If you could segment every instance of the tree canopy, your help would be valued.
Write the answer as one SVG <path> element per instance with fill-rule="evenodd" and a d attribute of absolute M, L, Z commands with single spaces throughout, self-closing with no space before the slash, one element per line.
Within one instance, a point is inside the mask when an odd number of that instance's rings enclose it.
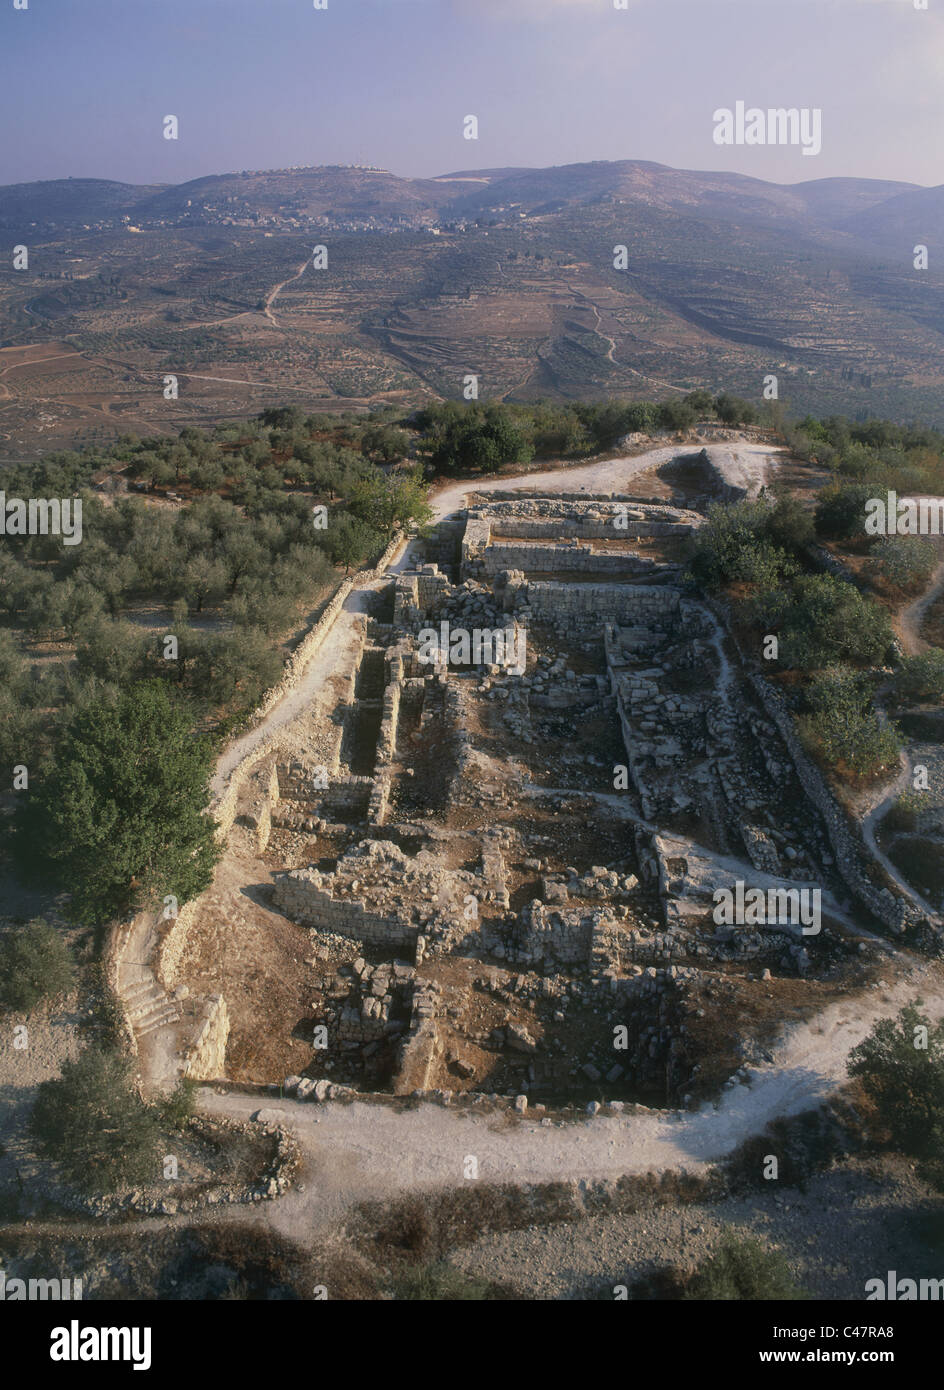
<path fill-rule="evenodd" d="M 182 905 L 209 885 L 217 855 L 213 822 L 206 814 L 211 756 L 210 742 L 193 734 L 188 714 L 158 682 L 142 682 L 109 701 L 95 702 L 75 714 L 57 748 L 55 759 L 44 771 L 18 817 L 15 843 L 22 864 L 34 874 L 46 870 L 71 896 L 71 912 L 78 921 L 95 924 L 130 915 L 144 905 L 172 893 Z"/>

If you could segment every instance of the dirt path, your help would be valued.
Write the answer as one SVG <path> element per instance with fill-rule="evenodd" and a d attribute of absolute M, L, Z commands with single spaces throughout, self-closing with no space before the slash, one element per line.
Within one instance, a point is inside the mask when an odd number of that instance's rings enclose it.
<path fill-rule="evenodd" d="M 923 912 L 934 918 L 938 917 L 937 909 L 924 898 L 903 876 L 877 844 L 876 831 L 882 820 L 903 793 L 913 786 L 913 766 L 910 754 L 906 749 L 901 756 L 901 770 L 897 778 L 884 792 L 881 799 L 861 821 L 861 830 L 863 838 L 874 856 L 882 865 L 906 898 Z"/>
<path fill-rule="evenodd" d="M 339 664 L 339 654 L 354 636 L 356 619 L 368 610 L 369 597 L 384 581 L 379 579 L 366 581 L 350 592 L 321 646 L 308 663 L 298 683 L 272 711 L 256 726 L 231 744 L 219 758 L 210 789 L 216 796 L 222 793 L 227 779 L 243 760 L 262 742 L 286 727 L 305 710 Z"/>
<path fill-rule="evenodd" d="M 210 789 L 216 795 L 221 794 L 227 779 L 243 760 L 264 740 L 285 728 L 304 712 L 340 665 L 340 656 L 350 642 L 354 640 L 358 619 L 369 611 L 371 596 L 390 581 L 387 576 L 398 572 L 409 564 L 411 547 L 407 545 L 401 555 L 388 567 L 385 575 L 364 579 L 351 590 L 323 643 L 308 663 L 298 683 L 259 724 L 229 746 L 219 758 Z"/>
<path fill-rule="evenodd" d="M 477 488 L 501 492 L 512 492 L 519 489 L 546 489 L 548 493 L 585 491 L 589 493 L 630 491 L 633 479 L 667 463 L 682 454 L 698 451 L 703 446 L 697 442 L 687 445 L 674 444 L 649 450 L 637 456 L 625 456 L 549 470 L 531 472 L 510 477 L 484 478 L 449 484 L 437 491 L 430 499 L 437 521 L 461 507 L 464 494 Z M 767 483 L 784 450 L 767 445 L 745 441 L 734 445 L 705 445 L 708 457 L 720 472 L 754 493 Z"/>
<path fill-rule="evenodd" d="M 201 1091 L 201 1106 L 211 1113 L 246 1118 L 261 1107 L 282 1111 L 308 1158 L 308 1179 L 303 1190 L 295 1190 L 266 1210 L 273 1227 L 296 1236 L 335 1226 L 345 1207 L 367 1199 L 389 1199 L 403 1192 L 462 1184 L 466 1156 L 475 1155 L 480 1182 L 525 1184 L 573 1179 L 607 1178 L 667 1170 L 698 1172 L 719 1161 L 775 1119 L 817 1107 L 847 1081 L 846 1058 L 879 1018 L 892 1015 L 918 996 L 932 1019 L 944 1017 L 944 974 L 940 966 L 900 957 L 899 978 L 886 989 L 875 988 L 831 1006 L 812 1020 L 789 1029 L 769 1064 L 749 1071 L 747 1083 L 726 1089 L 717 1105 L 707 1103 L 696 1111 L 641 1111 L 631 1115 L 599 1115 L 583 1120 L 542 1125 L 538 1119 L 459 1111 L 427 1102 L 403 1113 L 388 1105 L 365 1102 L 314 1104 Z"/>
<path fill-rule="evenodd" d="M 286 286 L 300 279 L 310 262 L 310 258 L 306 257 L 296 273 L 277 285 L 271 290 L 266 298 L 264 306 L 264 314 L 275 327 L 281 327 L 272 310 L 272 306 L 279 295 Z"/>

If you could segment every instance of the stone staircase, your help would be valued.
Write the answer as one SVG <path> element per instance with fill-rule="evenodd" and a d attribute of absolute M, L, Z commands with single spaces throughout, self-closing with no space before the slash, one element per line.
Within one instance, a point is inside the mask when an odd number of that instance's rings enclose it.
<path fill-rule="evenodd" d="M 138 1040 L 166 1025 L 179 1021 L 180 1013 L 176 1002 L 160 988 L 153 978 L 148 981 L 142 981 L 129 986 L 121 995 L 126 1014 Z"/>

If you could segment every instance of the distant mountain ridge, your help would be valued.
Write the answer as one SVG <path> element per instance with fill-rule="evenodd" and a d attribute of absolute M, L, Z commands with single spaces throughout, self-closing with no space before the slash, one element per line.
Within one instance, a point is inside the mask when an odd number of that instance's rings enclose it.
<path fill-rule="evenodd" d="M 590 205 L 627 203 L 658 210 L 709 217 L 840 232 L 883 249 L 903 237 L 939 226 L 944 206 L 944 189 L 875 179 L 833 178 L 781 185 L 739 174 L 674 169 L 644 160 L 590 162 L 546 168 L 505 168 L 457 171 L 425 179 L 402 177 L 383 170 L 341 166 L 319 166 L 210 175 L 176 185 L 137 185 L 89 177 L 0 186 L 0 227 L 17 231 L 33 224 L 64 229 L 131 219 L 140 222 L 214 222 L 224 218 L 295 216 L 297 220 L 389 222 L 415 228 L 458 219 L 478 220 L 517 211 L 529 216 L 551 215 Z"/>
<path fill-rule="evenodd" d="M 944 423 L 944 249 L 939 238 L 944 190 L 887 180 L 833 178 L 782 185 L 735 173 L 677 170 L 651 161 L 627 160 L 535 168 L 501 167 L 413 179 L 358 165 L 235 171 L 162 187 L 88 178 L 0 187 L 0 231 L 7 246 L 28 246 L 28 270 L 0 256 L 0 433 L 21 449 L 48 447 L 50 438 L 70 439 L 79 421 L 87 443 L 144 422 L 156 429 L 229 417 L 289 398 L 359 408 L 381 401 L 411 408 L 431 395 L 459 399 L 471 372 L 486 400 L 657 398 L 698 388 L 731 391 L 757 401 L 773 376 L 785 409 Z M 154 390 L 170 372 L 182 385 L 175 403 Z M 323 244 L 330 264 L 314 267 L 313 249 Z M 928 246 L 927 268 L 913 252 Z"/>

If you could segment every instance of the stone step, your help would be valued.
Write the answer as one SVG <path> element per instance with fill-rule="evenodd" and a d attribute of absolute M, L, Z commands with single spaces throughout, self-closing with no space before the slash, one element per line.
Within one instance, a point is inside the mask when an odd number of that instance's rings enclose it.
<path fill-rule="evenodd" d="M 152 979 L 145 981 L 140 981 L 121 991 L 120 996 L 123 1002 L 128 1003 L 136 1002 L 146 995 L 150 994 L 159 989 L 156 982 Z"/>
<path fill-rule="evenodd" d="M 129 1017 L 135 1026 L 146 1023 L 152 1017 L 169 1007 L 174 1007 L 174 1001 L 165 995 L 161 995 L 135 1010 Z"/>
<path fill-rule="evenodd" d="M 137 1037 L 143 1037 L 170 1023 L 179 1021 L 180 1015 L 176 1007 L 170 1005 L 142 1025 L 136 1024 L 134 1030 Z"/>
<path fill-rule="evenodd" d="M 158 989 L 153 994 L 139 999 L 132 1008 L 126 1010 L 128 1018 L 133 1022 L 157 1008 L 163 1007 L 165 1003 L 169 1002 L 166 995 Z"/>

